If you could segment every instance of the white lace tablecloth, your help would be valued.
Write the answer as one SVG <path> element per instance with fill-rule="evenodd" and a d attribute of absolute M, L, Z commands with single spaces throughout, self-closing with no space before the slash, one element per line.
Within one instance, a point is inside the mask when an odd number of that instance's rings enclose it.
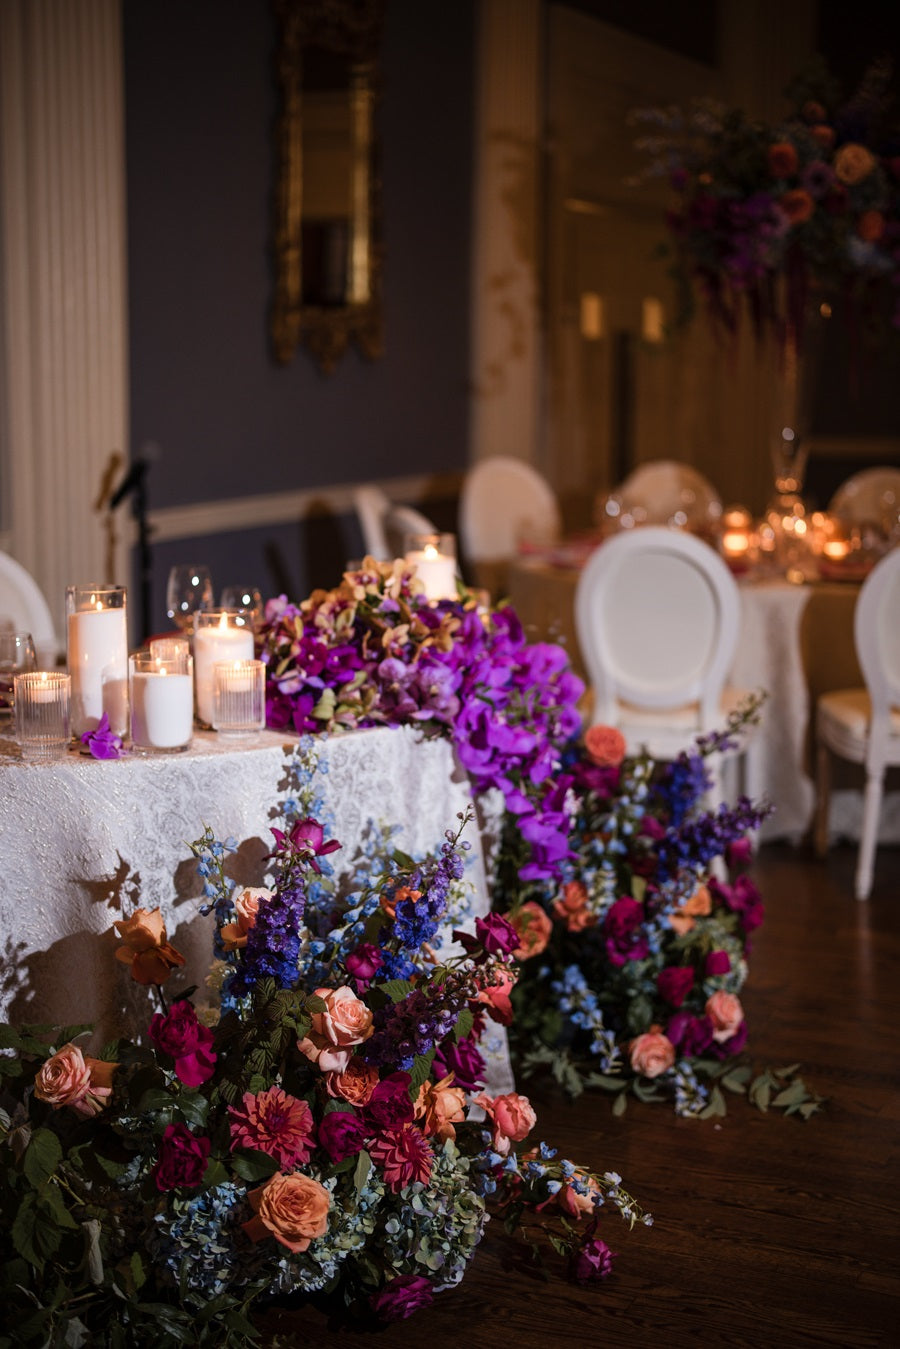
<path fill-rule="evenodd" d="M 220 840 L 232 836 L 240 843 L 234 875 L 244 883 L 261 883 L 273 824 L 278 825 L 291 749 L 282 734 L 266 731 L 240 745 L 212 733 L 197 733 L 189 750 L 177 756 L 129 756 L 117 761 L 98 761 L 74 753 L 53 764 L 24 764 L 11 744 L 0 740 L 0 931 L 3 943 L 0 973 L 0 1018 L 15 1024 L 93 1022 L 102 1037 L 123 1033 L 123 1014 L 132 1034 L 145 1025 L 151 1001 L 114 957 L 113 921 L 138 905 L 162 908 L 171 942 L 187 957 L 186 968 L 175 973 L 166 991 L 202 984 L 211 960 L 211 919 L 199 915 L 201 881 L 187 843 L 199 838 L 208 824 Z M 394 844 L 413 854 L 435 850 L 472 800 L 469 782 L 446 739 L 425 739 L 414 727 L 365 730 L 319 740 L 325 769 L 315 781 L 343 848 L 329 859 L 338 871 L 352 862 L 369 823 L 401 826 Z M 487 912 L 489 904 L 481 837 L 473 822 L 467 876 L 473 887 L 473 914 Z M 487 1045 L 492 1091 L 513 1090 L 504 1033 L 498 1030 Z"/>

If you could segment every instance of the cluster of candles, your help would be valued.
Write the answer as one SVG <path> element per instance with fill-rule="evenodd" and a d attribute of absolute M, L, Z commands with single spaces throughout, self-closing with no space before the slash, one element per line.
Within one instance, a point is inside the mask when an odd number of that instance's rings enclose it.
<path fill-rule="evenodd" d="M 254 631 L 247 613 L 225 609 L 196 612 L 193 634 L 152 639 L 148 649 L 129 655 L 127 635 L 127 593 L 123 586 L 67 587 L 67 672 L 39 671 L 16 675 L 14 693 L 16 735 L 24 758 L 35 760 L 59 757 L 71 742 L 96 729 L 105 714 L 110 731 L 140 751 L 161 753 L 184 750 L 190 744 L 195 723 L 229 734 L 245 734 L 263 728 L 265 720 L 264 665 L 254 658 Z"/>
<path fill-rule="evenodd" d="M 840 519 L 825 512 L 815 511 L 807 516 L 804 511 L 787 513 L 775 520 L 769 515 L 761 521 L 755 521 L 746 507 L 734 506 L 723 511 L 720 551 L 734 573 L 742 573 L 754 567 L 784 560 L 778 556 L 786 541 L 796 554 L 804 554 L 812 559 L 822 559 L 828 563 L 839 564 L 847 561 L 853 549 L 853 543 Z"/>

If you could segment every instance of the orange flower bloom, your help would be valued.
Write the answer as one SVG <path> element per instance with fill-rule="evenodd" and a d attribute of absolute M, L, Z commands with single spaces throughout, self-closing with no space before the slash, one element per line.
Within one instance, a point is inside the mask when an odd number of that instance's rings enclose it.
<path fill-rule="evenodd" d="M 798 166 L 798 156 L 795 148 L 790 142 L 784 141 L 775 143 L 769 147 L 768 156 L 769 170 L 775 178 L 784 179 L 796 173 Z"/>
<path fill-rule="evenodd" d="M 596 916 L 588 907 L 588 893 L 583 883 L 579 881 L 571 881 L 564 886 L 562 898 L 554 900 L 551 907 L 555 915 L 566 923 L 567 929 L 571 932 L 578 932 L 596 924 Z"/>
<path fill-rule="evenodd" d="M 137 908 L 130 918 L 114 922 L 114 929 L 125 944 L 114 952 L 117 959 L 130 966 L 132 978 L 141 985 L 153 984 L 160 985 L 166 981 L 174 968 L 183 966 L 185 962 L 184 956 L 168 943 L 166 931 L 159 907 L 150 912 L 143 908 Z"/>
<path fill-rule="evenodd" d="M 396 905 L 401 902 L 406 901 L 414 903 L 421 897 L 421 891 L 411 889 L 409 886 L 402 886 L 392 893 L 383 893 L 380 898 L 380 905 L 389 918 L 393 920 L 396 914 Z"/>
<path fill-rule="evenodd" d="M 465 1091 L 452 1085 L 454 1077 L 452 1073 L 436 1083 L 422 1083 L 416 1103 L 416 1117 L 421 1119 L 424 1133 L 443 1141 L 456 1138 L 454 1123 L 465 1120 Z"/>
<path fill-rule="evenodd" d="M 543 952 L 548 944 L 552 929 L 552 922 L 543 907 L 534 901 L 526 901 L 515 914 L 510 916 L 510 920 L 519 937 L 519 944 L 511 953 L 516 959 L 523 960 Z"/>
<path fill-rule="evenodd" d="M 669 916 L 670 925 L 678 935 L 684 935 L 695 927 L 695 916 L 707 916 L 712 910 L 712 901 L 710 893 L 705 885 L 700 885 L 684 905 L 675 913 Z"/>
<path fill-rule="evenodd" d="M 876 162 L 874 155 L 862 144 L 848 142 L 839 149 L 835 157 L 834 168 L 836 176 L 842 183 L 852 186 L 864 180 L 874 169 Z"/>
<path fill-rule="evenodd" d="M 862 213 L 857 223 L 857 235 L 866 242 L 876 242 L 883 236 L 885 229 L 885 218 L 881 212 L 873 209 Z"/>
<path fill-rule="evenodd" d="M 621 731 L 615 727 L 597 724 L 589 728 L 584 737 L 585 749 L 588 756 L 593 763 L 601 767 L 616 767 L 620 765 L 626 754 L 626 741 Z"/>
<path fill-rule="evenodd" d="M 798 188 L 784 193 L 779 200 L 779 204 L 792 224 L 799 224 L 809 219 L 814 212 L 815 204 L 811 194 L 804 189 Z"/>

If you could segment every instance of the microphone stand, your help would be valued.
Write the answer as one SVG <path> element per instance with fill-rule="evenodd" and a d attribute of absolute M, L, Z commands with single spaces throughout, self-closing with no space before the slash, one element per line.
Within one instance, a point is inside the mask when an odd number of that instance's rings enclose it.
<path fill-rule="evenodd" d="M 133 497 L 132 514 L 137 523 L 138 537 L 139 595 L 139 628 L 142 643 L 149 637 L 149 619 L 151 608 L 151 555 L 147 517 L 146 477 L 148 461 L 140 455 L 132 464 L 126 476 L 110 499 L 109 509 L 114 510 L 129 494 Z"/>

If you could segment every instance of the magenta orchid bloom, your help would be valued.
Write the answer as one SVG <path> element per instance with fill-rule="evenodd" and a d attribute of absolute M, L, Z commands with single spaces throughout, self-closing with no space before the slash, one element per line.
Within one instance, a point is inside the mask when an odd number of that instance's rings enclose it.
<path fill-rule="evenodd" d="M 321 874 L 321 869 L 316 860 L 318 856 L 328 855 L 342 846 L 335 838 L 324 843 L 324 827 L 314 819 L 307 817 L 296 821 L 288 832 L 273 828 L 272 832 L 275 838 L 277 849 L 281 851 L 288 850 L 297 857 L 306 860 L 317 874 Z"/>

